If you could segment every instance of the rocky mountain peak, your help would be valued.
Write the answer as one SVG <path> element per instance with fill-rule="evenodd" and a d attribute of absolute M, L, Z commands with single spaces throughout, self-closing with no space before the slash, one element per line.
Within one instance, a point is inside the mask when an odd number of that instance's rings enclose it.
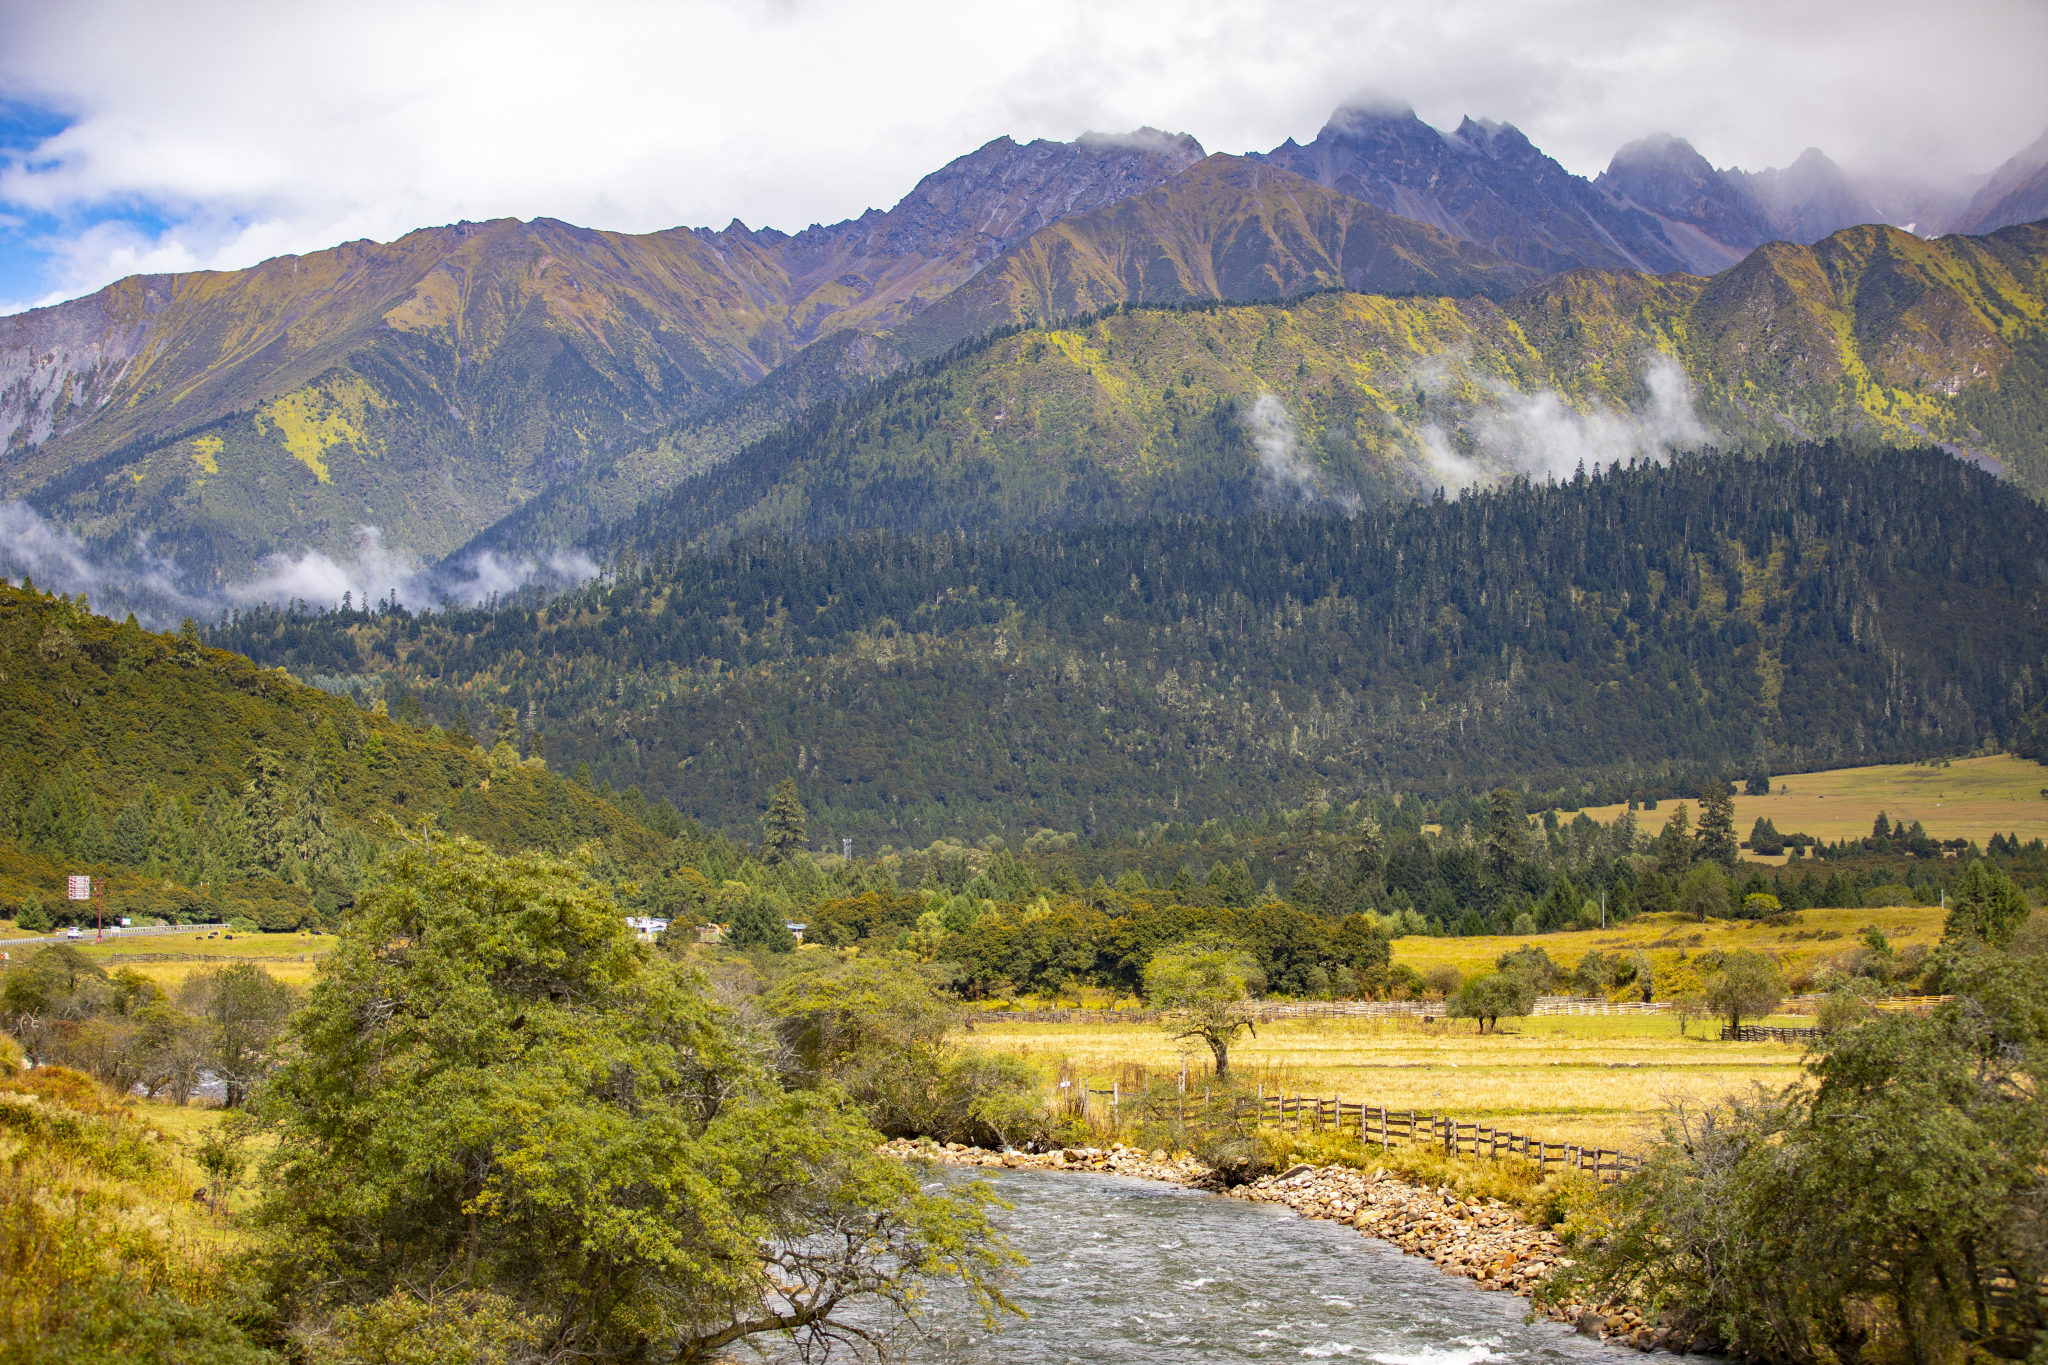
<path fill-rule="evenodd" d="M 1685 138 L 1659 133 L 1622 146 L 1594 185 L 1622 196 L 1667 219 L 1694 227 L 1725 246 L 1748 250 L 1774 236 L 1766 209 L 1741 181 L 1741 172 L 1719 172 Z"/>

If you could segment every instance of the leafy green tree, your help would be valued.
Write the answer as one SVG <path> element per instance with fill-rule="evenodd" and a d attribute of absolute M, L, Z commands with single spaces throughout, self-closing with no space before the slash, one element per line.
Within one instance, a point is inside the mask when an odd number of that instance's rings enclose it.
<path fill-rule="evenodd" d="M 26 894 L 16 919 L 17 927 L 35 934 L 52 928 L 52 922 L 39 894 L 32 890 Z"/>
<path fill-rule="evenodd" d="M 1252 994 L 1264 984 L 1255 961 L 1247 952 L 1231 946 L 1186 942 L 1155 952 L 1144 970 L 1145 997 L 1155 1007 L 1178 1015 L 1160 1026 L 1173 1040 L 1198 1039 L 1211 1049 L 1219 1078 L 1227 1074 L 1229 1047 L 1245 1031 L 1257 1036 L 1251 1008 Z"/>
<path fill-rule="evenodd" d="M 1541 991 L 1554 986 L 1562 973 L 1545 948 L 1535 945 L 1523 944 L 1496 957 L 1496 971 L 1503 973 L 1521 974 L 1533 980 Z"/>
<path fill-rule="evenodd" d="M 1963 1358 L 2029 1360 L 2048 1321 L 2048 1249 L 2040 1235 L 2043 1168 L 2048 1168 L 2048 1088 L 2041 1073 L 2048 1046 L 2048 960 L 1985 953 L 1970 961 L 1955 984 L 1957 997 L 1926 1018 L 1891 1013 L 1830 1031 L 1809 1067 L 1813 1083 L 1706 1111 L 1676 1107 L 1642 1171 L 1617 1189 L 1606 1236 L 1586 1245 L 1581 1262 L 1544 1285 L 1544 1298 L 1616 1298 L 1664 1305 L 1672 1320 L 1699 1323 L 1729 1353 L 1793 1362 L 1899 1359 L 1924 1365 Z"/>
<path fill-rule="evenodd" d="M 771 867 L 795 858 L 807 848 L 806 817 L 794 777 L 786 777 L 776 787 L 771 795 L 763 822 L 762 862 Z"/>
<path fill-rule="evenodd" d="M 1732 790 L 1725 779 L 1715 778 L 1706 783 L 1701 794 L 1701 813 L 1697 836 L 1697 856 L 1699 860 L 1732 869 L 1738 860 L 1739 848 L 1734 826 L 1734 807 Z"/>
<path fill-rule="evenodd" d="M 208 1066 L 225 1082 L 227 1107 L 239 1106 L 267 1073 L 274 1061 L 273 1046 L 285 1025 L 295 1002 L 292 990 L 255 963 L 244 961 L 192 974 L 181 987 L 180 1004 L 205 1022 Z"/>
<path fill-rule="evenodd" d="M 738 948 L 761 947 L 773 953 L 786 953 L 795 951 L 796 941 L 788 928 L 788 911 L 782 903 L 760 892 L 753 892 L 735 900 L 727 910 L 727 941 Z"/>
<path fill-rule="evenodd" d="M 1785 995 L 1786 983 L 1779 965 L 1768 956 L 1750 949 L 1739 949 L 1725 956 L 1719 968 L 1709 974 L 1706 984 L 1706 1001 L 1716 1015 L 1726 1019 L 1731 1029 L 1739 1028 L 1744 1017 L 1759 1017 L 1769 1014 Z"/>
<path fill-rule="evenodd" d="M 579 865 L 535 854 L 501 858 L 474 844 L 429 834 L 399 849 L 360 900 L 294 1028 L 294 1056 L 267 1088 L 263 1112 L 278 1142 L 262 1187 L 280 1312 L 317 1321 L 450 1280 L 497 1297 L 531 1326 L 543 1355 L 702 1361 L 763 1333 L 791 1333 L 807 1350 L 868 1340 L 876 1321 L 856 1314 L 863 1301 L 908 1314 L 927 1280 L 959 1279 L 986 1314 L 1002 1309 L 994 1277 L 1011 1259 L 988 1222 L 979 1186 L 925 1193 L 914 1172 L 873 1153 L 877 1133 L 831 1092 L 786 1092 L 760 1063 L 766 1043 L 704 997 L 702 984 L 676 962 L 638 946 L 617 907 Z"/>
<path fill-rule="evenodd" d="M 1476 1019 L 1481 1034 L 1493 1031 L 1500 1017 L 1523 1017 L 1529 1015 L 1538 993 L 1538 982 L 1531 973 L 1520 971 L 1503 971 L 1481 976 L 1465 983 L 1447 1002 L 1447 1014 L 1452 1017 Z"/>
<path fill-rule="evenodd" d="M 2000 948 L 2009 943 L 2018 927 L 2025 922 L 2030 911 L 2024 895 L 2004 872 L 1985 859 L 1971 862 L 1950 896 L 1950 908 L 1944 927 L 1944 942 L 1966 947 L 1981 943 Z"/>
<path fill-rule="evenodd" d="M 1726 918 L 1729 912 L 1728 883 L 1716 864 L 1705 862 L 1690 868 L 1680 882 L 1677 894 L 1680 913 L 1704 923 L 1711 918 Z"/>

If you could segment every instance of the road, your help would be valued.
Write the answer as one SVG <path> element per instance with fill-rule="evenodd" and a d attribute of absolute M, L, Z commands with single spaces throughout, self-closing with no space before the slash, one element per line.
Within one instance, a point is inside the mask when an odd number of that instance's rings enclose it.
<path fill-rule="evenodd" d="M 106 933 L 107 940 L 170 935 L 226 929 L 226 923 L 206 923 L 150 927 L 110 928 Z M 83 929 L 80 939 L 68 939 L 64 931 L 24 938 L 0 939 L 0 947 L 39 945 L 68 942 L 87 945 L 94 941 L 94 930 Z"/>

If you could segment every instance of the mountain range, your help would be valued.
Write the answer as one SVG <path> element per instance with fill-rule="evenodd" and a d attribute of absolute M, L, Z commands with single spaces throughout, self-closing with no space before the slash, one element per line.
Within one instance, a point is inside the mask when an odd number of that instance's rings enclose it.
<path fill-rule="evenodd" d="M 2017 379 L 2037 373 L 2041 295 L 2036 239 L 1995 236 L 1975 247 L 1859 228 L 1910 207 L 1923 234 L 1951 222 L 1978 234 L 2041 213 L 2047 137 L 1983 180 L 1936 191 L 1857 180 L 1813 150 L 1782 171 L 1717 170 L 1680 138 L 1632 143 L 1594 180 L 1571 175 L 1511 126 L 1473 120 L 1442 134 L 1401 106 L 1342 108 L 1312 142 L 1248 157 L 1210 156 L 1191 138 L 1148 130 L 1063 143 L 997 140 L 927 176 L 894 208 L 792 235 L 738 224 L 628 236 L 543 220 L 457 224 L 223 272 L 132 277 L 82 299 L 0 320 L 0 491 L 78 534 L 84 555 L 169 558 L 193 591 L 245 577 L 268 556 L 304 550 L 345 557 L 366 525 L 417 558 L 575 541 L 824 405 L 854 401 L 884 377 L 1005 328 L 1045 328 L 1104 309 L 1281 299 L 1324 288 L 1389 300 L 1390 317 L 1448 309 L 1479 342 L 1398 342 L 1388 354 L 1410 370 L 1426 355 L 1488 371 L 1479 399 L 1557 392 L 1582 418 L 1647 399 L 1644 363 L 1653 350 L 1677 361 L 1718 433 L 1739 437 L 1857 431 L 1937 438 L 2004 464 L 2037 491 L 2038 410 Z M 1422 448 L 1369 443 L 1389 487 L 1402 485 Z M 1594 316 L 1558 321 L 1567 303 L 1594 298 Z M 1385 368 L 1362 379 L 1386 413 Z M 1503 356 L 1533 345 L 1542 364 L 1509 364 Z"/>

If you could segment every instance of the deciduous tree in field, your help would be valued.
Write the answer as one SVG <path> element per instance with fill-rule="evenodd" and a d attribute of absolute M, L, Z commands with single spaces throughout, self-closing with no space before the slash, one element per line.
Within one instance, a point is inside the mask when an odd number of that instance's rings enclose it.
<path fill-rule="evenodd" d="M 1156 952 L 1144 971 L 1145 993 L 1149 1004 L 1179 1015 L 1161 1026 L 1173 1039 L 1199 1039 L 1213 1051 L 1218 1076 L 1227 1075 L 1229 1047 L 1245 1031 L 1256 1035 L 1250 1003 L 1254 990 L 1263 983 L 1251 956 L 1231 946 L 1185 943 Z"/>
<path fill-rule="evenodd" d="M 1519 971 L 1503 971 L 1479 977 L 1465 983 L 1449 1001 L 1447 1012 L 1451 1017 L 1476 1019 L 1481 1034 L 1493 1031 L 1500 1017 L 1526 1017 L 1533 1007 L 1538 991 L 1536 979 L 1530 973 Z"/>
<path fill-rule="evenodd" d="M 1728 954 L 1719 969 L 1710 974 L 1706 984 L 1707 1003 L 1717 1016 L 1727 1019 L 1730 1029 L 1739 1028 L 1743 1018 L 1767 1015 L 1782 998 L 1787 984 L 1775 960 L 1748 948 Z"/>

